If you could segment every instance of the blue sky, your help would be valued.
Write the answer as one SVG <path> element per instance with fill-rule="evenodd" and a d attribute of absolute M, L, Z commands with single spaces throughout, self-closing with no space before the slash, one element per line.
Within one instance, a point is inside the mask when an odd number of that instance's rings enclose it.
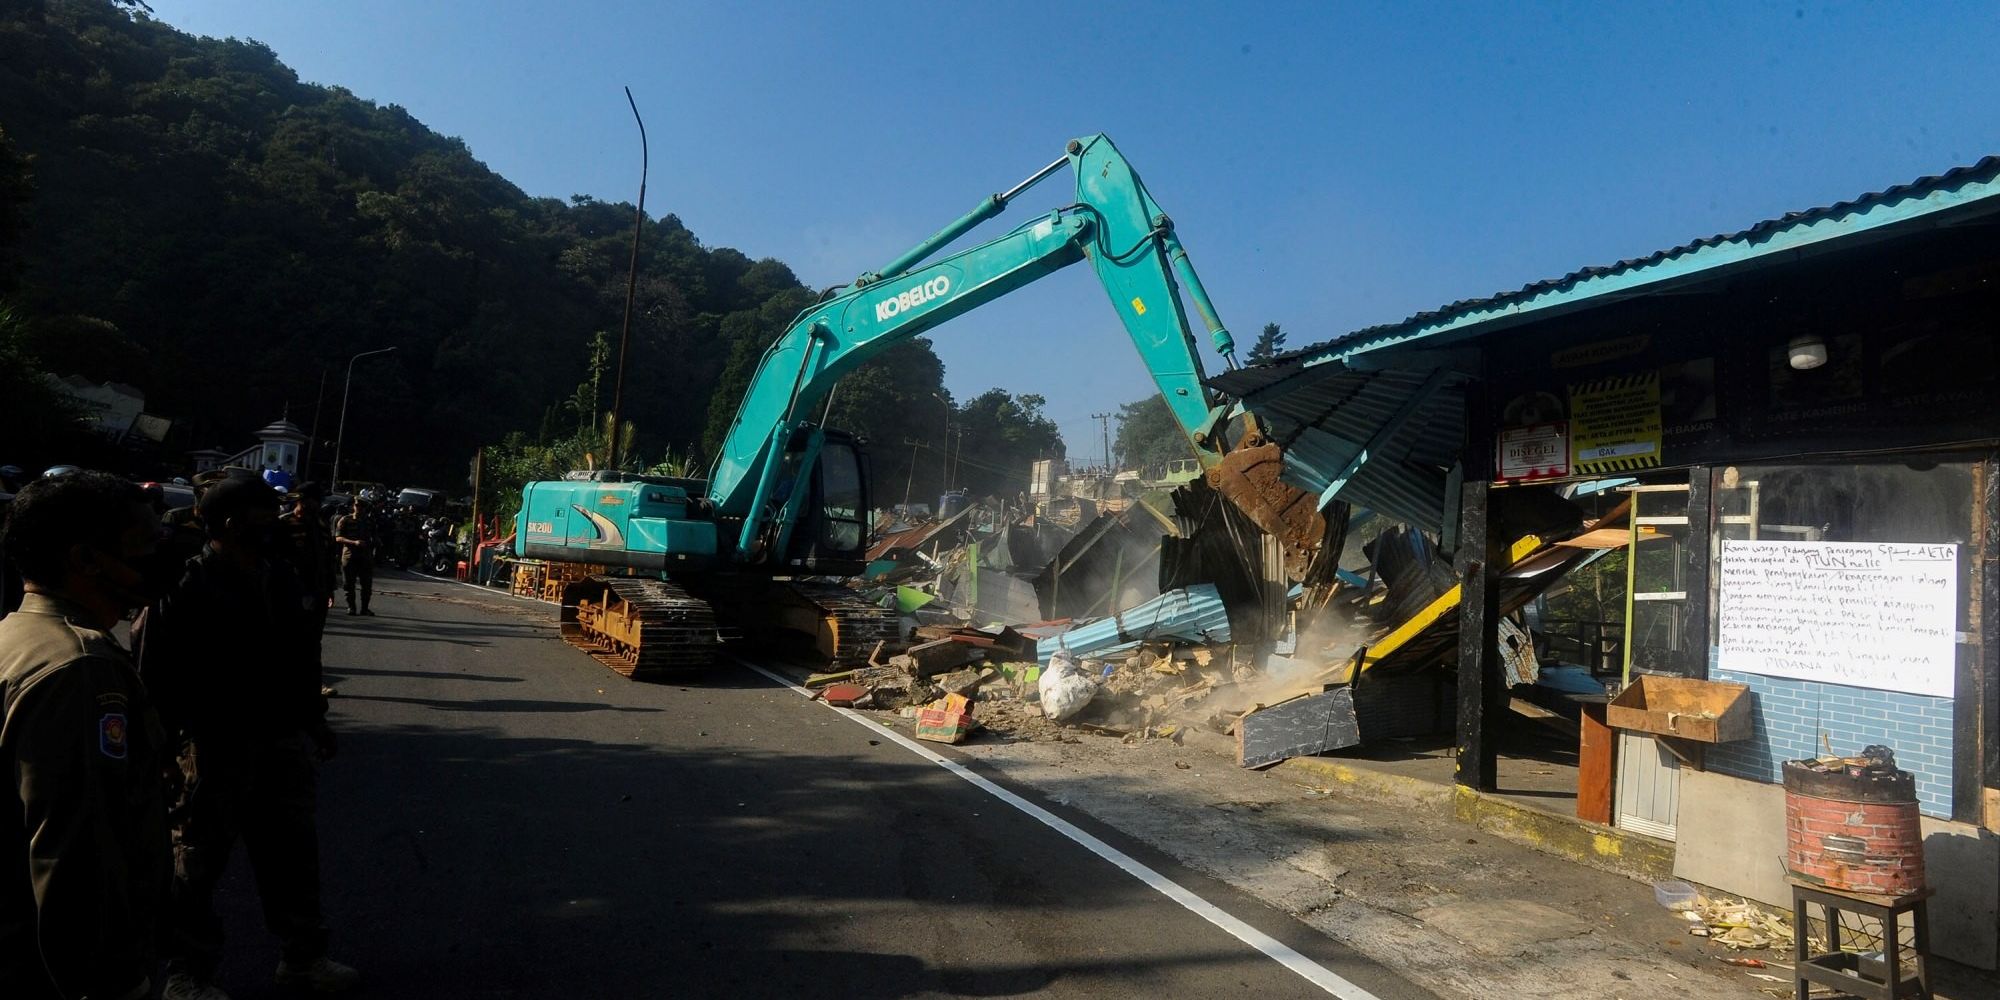
<path fill-rule="evenodd" d="M 1910 180 L 2000 151 L 2000 5 L 1683 3 L 1622 10 L 1617 4 L 1094 3 L 970 4 L 527 2 L 523 0 L 151 0 L 159 19 L 195 33 L 260 39 L 305 78 L 406 108 L 532 194 L 630 200 L 637 186 L 637 140 L 619 86 L 633 87 L 653 138 L 649 211 L 677 213 L 705 243 L 783 260 L 816 287 L 871 269 L 1059 154 L 1068 137 L 1104 131 L 1115 139 L 1171 215 L 1223 317 L 1246 349 L 1264 322 L 1281 322 L 1295 348 L 1462 298 L 1476 297 Z M 1151 386 L 1095 280 L 1078 266 L 937 330 L 949 388 L 962 399 L 992 386 L 1046 395 L 1077 460 L 1100 452 L 1093 413 L 1147 395 Z M 1050 179 L 974 238 L 1067 202 L 1067 183 Z"/>

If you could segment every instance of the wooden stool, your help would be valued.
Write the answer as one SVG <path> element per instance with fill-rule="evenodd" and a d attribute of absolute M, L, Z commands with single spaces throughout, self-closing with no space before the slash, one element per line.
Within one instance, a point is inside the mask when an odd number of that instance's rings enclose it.
<path fill-rule="evenodd" d="M 1909 996 L 1933 1000 L 1926 969 L 1930 946 L 1926 903 L 1935 890 L 1928 888 L 1900 897 L 1863 896 L 1830 890 L 1824 887 L 1792 881 L 1795 934 L 1795 979 L 1797 1000 L 1808 1000 L 1811 983 L 1834 988 L 1867 1000 L 1897 1000 Z M 1880 921 L 1883 957 L 1880 969 L 1864 968 L 1860 955 L 1840 950 L 1840 914 L 1845 911 Z M 1915 976 L 1904 977 L 1899 939 L 1899 917 L 1906 912 L 1913 915 Z M 1819 904 L 1824 916 L 1828 952 L 1810 955 L 1807 903 Z"/>

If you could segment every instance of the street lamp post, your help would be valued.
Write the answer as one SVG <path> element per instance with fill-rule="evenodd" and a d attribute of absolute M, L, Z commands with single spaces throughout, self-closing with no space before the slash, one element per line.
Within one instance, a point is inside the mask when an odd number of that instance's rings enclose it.
<path fill-rule="evenodd" d="M 337 491 L 339 487 L 339 474 L 344 443 L 344 434 L 348 403 L 351 393 L 351 382 L 355 362 L 364 357 L 392 352 L 398 349 L 394 346 L 358 353 L 350 358 L 344 386 L 340 420 L 336 441 L 336 449 L 329 492 Z"/>

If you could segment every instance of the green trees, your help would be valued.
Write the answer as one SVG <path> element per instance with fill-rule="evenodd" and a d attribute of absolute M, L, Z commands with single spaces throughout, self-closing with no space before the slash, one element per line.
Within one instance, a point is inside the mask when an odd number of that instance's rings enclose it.
<path fill-rule="evenodd" d="M 1142 400 L 1120 405 L 1114 447 L 1118 463 L 1123 467 L 1155 472 L 1168 461 L 1196 457 L 1192 447 L 1162 396 L 1155 394 Z"/>
<path fill-rule="evenodd" d="M 146 393 L 148 410 L 176 422 L 162 459 L 183 463 L 188 448 L 240 445 L 283 410 L 319 437 L 311 478 L 328 473 L 343 373 L 352 354 L 396 346 L 356 369 L 347 421 L 343 475 L 457 488 L 467 456 L 490 445 L 485 481 L 559 473 L 603 457 L 616 342 L 623 305 L 634 210 L 628 203 L 531 197 L 478 161 L 462 141 L 432 132 L 400 106 L 364 101 L 342 87 L 307 84 L 259 42 L 190 37 L 112 0 L 13 5 L 0 21 L 0 303 L 15 309 L 0 345 L 1 376 L 44 369 L 133 384 Z M 702 243 L 674 214 L 644 221 L 621 416 L 633 467 L 670 466 L 705 473 L 763 351 L 816 296 L 784 263 Z M 881 500 L 900 500 L 905 482 L 921 497 L 944 486 L 943 368 L 927 342 L 915 341 L 848 375 L 833 399 L 832 421 L 868 438 Z M 1046 450 L 1057 440 L 1035 401 L 1007 396 L 966 425 L 968 469 L 982 446 L 1003 449 L 996 467 L 1015 464 L 1010 448 Z M 7 383 L 0 406 L 27 405 L 34 387 Z"/>
<path fill-rule="evenodd" d="M 1286 335 L 1281 330 L 1278 323 L 1266 323 L 1259 336 L 1244 360 L 1249 364 L 1257 364 L 1268 361 L 1283 351 Z"/>
<path fill-rule="evenodd" d="M 1044 397 L 1033 393 L 1016 394 L 994 387 L 968 401 L 953 414 L 954 439 L 962 431 L 962 441 L 954 440 L 953 485 L 969 490 L 973 495 L 1011 497 L 1026 488 L 1031 464 L 1038 459 L 1064 456 L 1064 448 L 1057 425 L 1043 414 Z"/>
<path fill-rule="evenodd" d="M 115 350 L 80 351 L 75 373 L 130 382 L 147 392 L 149 410 L 176 420 L 178 449 L 237 443 L 285 409 L 308 426 L 324 372 L 336 388 L 352 353 L 392 345 L 400 350 L 356 370 L 344 469 L 371 479 L 451 480 L 475 445 L 539 427 L 544 411 L 585 378 L 594 334 L 619 328 L 633 211 L 630 205 L 530 197 L 480 163 L 461 141 L 431 132 L 400 107 L 363 101 L 344 89 L 304 84 L 265 47 L 253 42 L 196 38 L 103 1 L 29 5 L 0 14 L 0 114 L 11 144 L 0 152 L 0 246 L 12 231 L 13 304 L 28 317 L 91 316 L 127 341 Z M 704 245 L 671 214 L 645 223 L 623 416 L 640 429 L 636 446 L 648 456 L 698 445 L 733 347 L 722 328 L 733 317 L 789 316 L 812 296 L 783 264 Z M 37 172 L 31 198 L 15 165 L 31 156 Z M 334 406 L 325 406 L 318 434 L 331 438 Z M 323 439 L 314 457 L 328 462 L 333 450 Z"/>
<path fill-rule="evenodd" d="M 16 244 L 23 233 L 25 207 L 34 191 L 28 161 L 14 146 L 4 129 L 0 127 L 0 294 L 7 292 L 13 284 L 18 266 Z"/>

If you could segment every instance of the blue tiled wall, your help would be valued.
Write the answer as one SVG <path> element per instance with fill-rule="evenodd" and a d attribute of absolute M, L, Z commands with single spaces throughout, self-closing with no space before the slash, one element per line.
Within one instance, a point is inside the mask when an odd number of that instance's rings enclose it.
<path fill-rule="evenodd" d="M 1755 694 L 1755 727 L 1751 739 L 1708 747 L 1705 758 L 1709 769 L 1741 778 L 1774 783 L 1781 781 L 1781 762 L 1820 754 L 1819 733 L 1828 733 L 1836 753 L 1851 754 L 1872 743 L 1892 747 L 1899 765 L 1915 774 L 1918 799 L 1923 813 L 1948 818 L 1951 813 L 1954 707 L 1951 699 L 1715 670 L 1712 649 L 1710 679 L 1747 684 Z"/>

